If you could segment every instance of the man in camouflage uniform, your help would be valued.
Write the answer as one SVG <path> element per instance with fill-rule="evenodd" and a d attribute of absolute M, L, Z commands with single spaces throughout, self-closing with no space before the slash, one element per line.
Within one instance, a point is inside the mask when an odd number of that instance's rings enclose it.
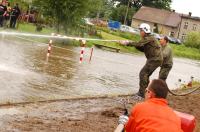
<path fill-rule="evenodd" d="M 168 37 L 165 36 L 164 38 L 160 39 L 161 49 L 162 47 L 163 58 L 163 62 L 161 66 L 161 68 L 159 74 L 159 79 L 161 79 L 165 81 L 166 81 L 166 80 L 171 69 L 173 65 L 173 59 L 172 50 L 170 46 L 168 44 Z"/>
<path fill-rule="evenodd" d="M 143 38 L 138 42 L 122 42 L 120 43 L 128 46 L 132 46 L 136 47 L 136 48 L 144 53 L 147 59 L 146 63 L 142 69 L 141 70 L 139 76 L 140 80 L 139 82 L 140 88 L 138 93 L 136 94 L 139 96 L 144 98 L 145 90 L 147 87 L 149 83 L 149 78 L 156 69 L 161 66 L 163 59 L 162 53 L 161 51 L 161 47 L 158 43 L 156 39 L 151 35 L 150 36 L 151 30 L 150 32 L 150 27 L 148 24 L 145 23 L 141 24 L 139 30 L 140 28 L 140 36 Z"/>

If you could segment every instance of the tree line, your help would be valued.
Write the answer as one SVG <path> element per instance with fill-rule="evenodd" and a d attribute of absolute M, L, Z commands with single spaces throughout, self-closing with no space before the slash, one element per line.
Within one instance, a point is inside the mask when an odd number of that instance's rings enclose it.
<path fill-rule="evenodd" d="M 33 0 L 32 3 L 35 8 L 40 12 L 41 16 L 47 20 L 48 21 L 50 21 L 57 27 L 58 33 L 62 27 L 66 33 L 70 32 L 70 29 L 75 28 L 82 22 L 82 18 L 86 17 L 93 18 L 101 18 L 106 20 L 110 20 L 108 19 L 119 21 L 123 23 L 123 22 L 125 18 L 125 14 L 127 13 L 127 24 L 130 24 L 133 15 L 142 5 L 147 6 L 164 9 L 170 10 L 170 8 L 171 0 L 72 0 L 40 0 Z M 127 11 L 128 8 L 128 13 Z"/>

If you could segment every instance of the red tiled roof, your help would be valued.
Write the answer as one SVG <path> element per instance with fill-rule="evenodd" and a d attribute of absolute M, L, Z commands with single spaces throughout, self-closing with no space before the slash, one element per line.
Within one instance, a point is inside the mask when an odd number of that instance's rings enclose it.
<path fill-rule="evenodd" d="M 154 23 L 156 23 L 169 26 L 174 27 L 178 27 L 179 23 L 181 22 L 181 18 L 179 14 L 175 12 L 170 11 L 161 9 L 159 9 L 148 7 L 143 6 L 143 7 L 139 8 L 141 9 L 132 17 L 135 19 L 146 21 Z"/>

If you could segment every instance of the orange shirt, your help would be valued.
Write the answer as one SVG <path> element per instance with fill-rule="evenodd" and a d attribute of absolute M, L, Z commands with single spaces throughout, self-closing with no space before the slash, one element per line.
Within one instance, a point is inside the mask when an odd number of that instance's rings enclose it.
<path fill-rule="evenodd" d="M 125 128 L 126 132 L 182 132 L 181 127 L 181 121 L 180 119 L 167 104 L 167 102 L 165 99 L 153 98 L 141 103 L 137 104 L 132 110 L 129 120 L 125 126 Z"/>

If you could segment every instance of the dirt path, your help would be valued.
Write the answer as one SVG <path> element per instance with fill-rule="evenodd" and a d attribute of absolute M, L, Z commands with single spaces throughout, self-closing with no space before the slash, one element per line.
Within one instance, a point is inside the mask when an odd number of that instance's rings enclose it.
<path fill-rule="evenodd" d="M 119 103 L 122 97 L 118 97 L 114 98 L 89 99 L 81 100 L 76 100 L 66 101 L 47 103 L 40 103 L 24 105 L 4 107 L 0 107 L 0 126 L 1 124 L 0 131 L 3 132 L 11 131 L 18 132 L 24 131 L 51 132 L 55 132 L 59 131 L 64 132 L 112 132 L 117 125 L 118 117 L 123 111 L 123 105 Z M 200 120 L 200 104 L 199 106 L 200 98 L 200 94 L 189 95 L 188 96 L 180 97 L 169 96 L 168 98 L 170 106 L 179 111 L 187 113 L 192 114 L 196 117 L 198 123 Z M 134 100 L 130 100 L 129 105 L 128 103 L 128 108 L 130 108 L 135 104 Z M 196 132 L 200 132 L 200 126 L 197 122 Z"/>

